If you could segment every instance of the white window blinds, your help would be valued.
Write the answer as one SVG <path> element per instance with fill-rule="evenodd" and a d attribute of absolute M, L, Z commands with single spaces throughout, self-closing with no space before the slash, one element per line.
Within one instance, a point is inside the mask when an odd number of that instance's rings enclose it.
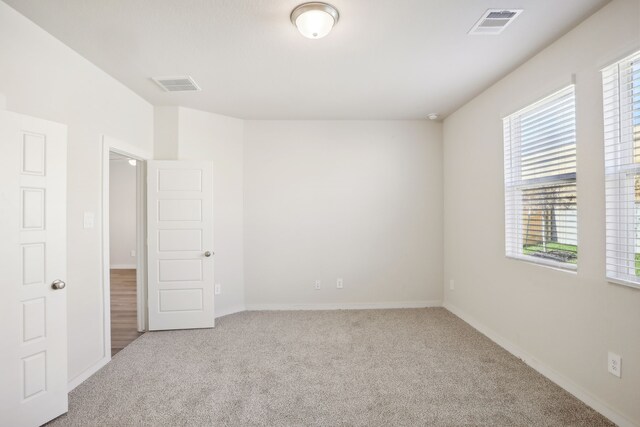
<path fill-rule="evenodd" d="M 606 200 L 606 270 L 607 278 L 640 287 L 640 125 L 640 51 L 603 70 L 603 88 Z"/>
<path fill-rule="evenodd" d="M 576 151 L 575 110 L 574 85 L 572 85 L 526 108 L 503 119 L 504 130 L 506 255 L 539 263 L 575 270 L 577 263 Z"/>

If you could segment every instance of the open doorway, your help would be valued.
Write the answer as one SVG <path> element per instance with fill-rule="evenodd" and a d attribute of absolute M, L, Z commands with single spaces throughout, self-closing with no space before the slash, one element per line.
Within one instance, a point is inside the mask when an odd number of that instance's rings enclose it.
<path fill-rule="evenodd" d="M 110 301 L 111 357 L 117 353 L 141 335 L 138 319 L 138 255 L 138 203 L 138 180 L 140 175 L 138 169 L 140 165 L 137 160 L 115 152 L 109 151 L 109 253 Z"/>

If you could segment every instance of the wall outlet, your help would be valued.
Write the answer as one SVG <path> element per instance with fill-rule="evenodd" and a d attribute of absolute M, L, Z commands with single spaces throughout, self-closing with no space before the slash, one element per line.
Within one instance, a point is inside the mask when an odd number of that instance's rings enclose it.
<path fill-rule="evenodd" d="M 608 352 L 608 372 L 615 376 L 619 378 L 621 377 L 621 356 L 612 352 Z"/>
<path fill-rule="evenodd" d="M 321 282 L 320 280 L 316 280 L 314 284 L 314 288 L 317 290 L 320 290 L 321 288 Z"/>
<path fill-rule="evenodd" d="M 216 283 L 214 286 L 214 294 L 217 295 L 221 294 L 221 285 L 220 283 Z"/>
<path fill-rule="evenodd" d="M 454 290 L 455 288 L 455 284 L 453 279 L 451 279 L 449 283 L 450 290 Z"/>
<path fill-rule="evenodd" d="M 136 252 L 135 250 L 131 250 L 131 257 L 135 257 L 136 256 Z"/>
<path fill-rule="evenodd" d="M 337 289 L 342 289 L 343 287 L 343 280 L 342 278 L 338 278 L 336 284 Z"/>

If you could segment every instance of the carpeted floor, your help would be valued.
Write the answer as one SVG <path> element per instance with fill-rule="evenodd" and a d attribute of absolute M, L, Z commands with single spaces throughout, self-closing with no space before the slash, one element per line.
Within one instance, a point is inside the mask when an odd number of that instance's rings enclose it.
<path fill-rule="evenodd" d="M 51 425 L 98 426 L 160 425 L 229 426 L 404 426 L 413 425 L 448 426 L 471 425 L 511 426 L 590 426 L 611 425 L 607 420 L 515 358 L 445 309 L 428 309 L 329 311 L 246 312 L 219 318 L 215 329 L 146 333 L 116 355 L 113 361 L 71 393 L 69 413 L 55 420 Z"/>

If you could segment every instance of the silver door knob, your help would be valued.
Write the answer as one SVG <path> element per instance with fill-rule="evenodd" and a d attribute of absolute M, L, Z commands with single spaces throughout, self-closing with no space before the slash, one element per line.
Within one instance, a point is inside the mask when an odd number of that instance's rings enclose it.
<path fill-rule="evenodd" d="M 204 254 L 205 257 L 210 257 L 213 253 L 210 251 L 206 251 Z"/>
<path fill-rule="evenodd" d="M 53 281 L 51 287 L 55 290 L 65 289 L 66 284 L 64 281 L 60 280 L 57 280 Z"/>

